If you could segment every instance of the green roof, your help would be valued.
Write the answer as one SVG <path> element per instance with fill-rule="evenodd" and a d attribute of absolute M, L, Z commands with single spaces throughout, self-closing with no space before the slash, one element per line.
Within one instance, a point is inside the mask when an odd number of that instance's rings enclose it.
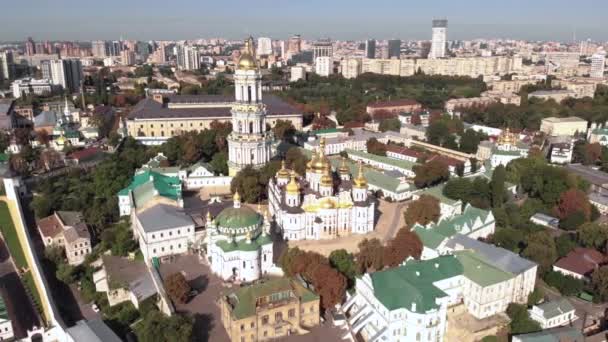
<path fill-rule="evenodd" d="M 483 287 L 489 286 L 503 282 L 513 278 L 513 275 L 507 272 L 501 270 L 487 263 L 478 255 L 471 251 L 460 251 L 455 253 L 457 258 L 463 266 L 464 274 L 470 280 Z"/>
<path fill-rule="evenodd" d="M 410 311 L 420 313 L 429 311 L 438 307 L 436 300 L 440 298 L 449 296 L 444 292 L 432 284 L 435 282 L 463 274 L 463 267 L 455 256 L 451 255 L 447 255 L 424 261 L 409 261 L 405 265 L 390 269 L 370 274 L 375 296 L 388 310 L 395 310 L 400 308 L 404 308 Z M 416 306 L 414 311 L 413 304 Z"/>
<path fill-rule="evenodd" d="M 431 224 L 428 228 L 417 224 L 414 226 L 414 230 L 421 240 L 424 246 L 434 249 L 439 246 L 442 241 L 455 235 L 461 232 L 463 227 L 467 226 L 471 229 L 477 219 L 480 219 L 482 222 L 486 220 L 490 212 L 472 206 L 468 204 L 462 214 L 449 219 L 441 220 L 436 224 Z"/>
<path fill-rule="evenodd" d="M 239 288 L 225 294 L 225 297 L 232 306 L 232 315 L 238 320 L 256 315 L 256 302 L 258 298 L 265 297 L 282 293 L 288 293 L 298 298 L 302 302 L 308 302 L 318 300 L 319 296 L 303 286 L 297 281 L 290 278 L 275 278 L 264 282 Z M 285 297 L 278 296 L 281 300 Z"/>
<path fill-rule="evenodd" d="M 406 160 L 391 158 L 383 156 L 379 156 L 374 154 L 358 151 L 350 149 L 345 149 L 345 152 L 349 155 L 357 156 L 361 158 L 364 158 L 389 165 L 395 167 L 408 170 L 412 170 L 417 163 Z"/>
<path fill-rule="evenodd" d="M 0 153 L 0 162 L 5 163 L 6 161 L 7 163 L 9 159 L 9 155 L 5 153 Z"/>
<path fill-rule="evenodd" d="M 237 241 L 231 241 L 221 240 L 216 242 L 216 245 L 221 248 L 225 252 L 230 252 L 238 250 L 241 251 L 254 251 L 259 250 L 260 247 L 264 245 L 271 244 L 273 240 L 267 235 L 261 234 L 250 242 L 244 239 Z"/>
<path fill-rule="evenodd" d="M 551 319 L 573 310 L 575 310 L 571 303 L 565 298 L 561 298 L 554 301 L 546 302 L 536 306 L 543 310 L 543 317 L 546 319 Z"/>
<path fill-rule="evenodd" d="M 239 208 L 230 207 L 222 210 L 218 216 L 214 220 L 218 227 L 223 228 L 244 228 L 252 226 L 261 223 L 262 217 L 259 213 L 256 212 L 252 209 L 246 206 L 242 206 Z"/>
<path fill-rule="evenodd" d="M 147 170 L 145 171 L 134 175 L 131 184 L 125 188 L 119 191 L 118 195 L 125 196 L 132 190 L 135 198 L 136 206 L 139 206 L 144 203 L 156 194 L 173 200 L 177 200 L 182 197 L 181 186 L 181 181 L 176 177 L 166 176 L 154 171 Z"/>
<path fill-rule="evenodd" d="M 342 132 L 342 130 L 341 129 L 333 128 L 329 128 L 327 129 L 323 129 L 317 130 L 310 132 L 316 135 L 328 134 Z"/>
<path fill-rule="evenodd" d="M 521 156 L 521 153 L 518 151 L 511 151 L 499 150 L 495 150 L 494 153 L 496 155 L 512 156 L 519 157 Z"/>
<path fill-rule="evenodd" d="M 537 332 L 526 334 L 515 335 L 519 341 L 524 342 L 551 342 L 572 341 L 577 342 L 584 341 L 584 337 L 579 330 L 573 327 L 565 326 L 559 328 L 544 330 Z"/>
<path fill-rule="evenodd" d="M 0 295 L 0 321 L 9 320 L 8 312 L 3 298 Z"/>
<path fill-rule="evenodd" d="M 608 135 L 608 128 L 596 128 L 592 130 L 592 134 L 601 135 Z"/>
<path fill-rule="evenodd" d="M 388 176 L 381 172 L 370 168 L 371 167 L 364 167 L 364 175 L 370 185 L 373 185 L 379 188 L 388 190 L 395 193 L 399 193 L 406 192 L 410 190 L 410 185 L 406 183 L 402 183 L 399 179 L 394 177 Z M 358 165 L 349 159 L 346 164 L 349 168 L 351 175 L 356 175 L 358 172 Z M 333 158 L 329 160 L 331 161 L 332 167 L 336 169 L 340 167 L 341 163 L 341 158 Z"/>
<path fill-rule="evenodd" d="M 432 196 L 436 198 L 442 203 L 449 205 L 454 205 L 462 201 L 458 200 L 455 200 L 448 197 L 443 194 L 443 190 L 445 187 L 445 183 L 441 183 L 441 184 L 421 190 L 419 193 L 421 195 L 428 195 Z"/>

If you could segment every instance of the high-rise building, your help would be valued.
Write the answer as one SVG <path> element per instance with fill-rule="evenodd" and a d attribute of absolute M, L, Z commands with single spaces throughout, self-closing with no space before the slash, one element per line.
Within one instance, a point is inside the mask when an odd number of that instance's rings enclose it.
<path fill-rule="evenodd" d="M 92 53 L 94 57 L 98 57 L 102 58 L 107 56 L 109 55 L 107 47 L 107 41 L 97 40 L 91 42 L 92 49 Z"/>
<path fill-rule="evenodd" d="M 108 45 L 107 51 L 109 52 L 108 55 L 111 56 L 120 56 L 121 54 L 122 49 L 122 45 L 120 41 L 110 41 L 112 42 L 107 42 L 107 47 Z"/>
<path fill-rule="evenodd" d="M 318 57 L 330 57 L 330 59 L 333 55 L 333 49 L 331 40 L 328 38 L 324 39 L 322 39 L 317 41 L 313 43 L 312 47 L 313 55 L 313 60 L 316 61 Z"/>
<path fill-rule="evenodd" d="M 325 56 L 320 56 L 316 58 L 315 59 L 315 73 L 319 75 L 319 76 L 323 76 L 326 77 L 332 74 L 333 74 L 333 60 L 331 57 Z"/>
<path fill-rule="evenodd" d="M 592 55 L 591 60 L 591 64 L 590 77 L 597 78 L 603 78 L 604 76 L 605 67 L 606 61 L 606 52 L 604 51 L 599 51 Z"/>
<path fill-rule="evenodd" d="M 135 64 L 136 60 L 135 52 L 131 50 L 127 49 L 123 49 L 121 53 L 121 57 L 122 65 L 126 65 L 126 66 Z"/>
<path fill-rule="evenodd" d="M 43 77 L 50 80 L 53 85 L 61 85 L 63 89 L 73 93 L 78 91 L 83 78 L 82 63 L 76 59 L 59 59 L 57 60 L 44 61 L 41 65 Z"/>
<path fill-rule="evenodd" d="M 432 25 L 432 36 L 431 49 L 428 57 L 431 59 L 443 58 L 446 57 L 447 39 L 447 26 L 448 22 L 445 18 L 440 20 L 433 20 Z"/>
<path fill-rule="evenodd" d="M 197 48 L 192 46 L 184 45 L 176 45 L 177 51 L 177 65 L 180 70 L 196 70 L 200 68 L 200 54 Z"/>
<path fill-rule="evenodd" d="M 33 37 L 28 37 L 28 38 L 25 44 L 26 54 L 29 56 L 31 56 L 36 54 L 35 47 L 35 43 L 32 38 Z"/>
<path fill-rule="evenodd" d="M 12 51 L 6 51 L 0 53 L 0 81 L 3 80 L 8 80 L 14 77 L 13 73 L 14 74 L 13 70 L 14 68 L 14 62 L 13 55 Z"/>
<path fill-rule="evenodd" d="M 375 58 L 376 48 L 376 43 L 375 39 L 367 39 L 365 43 L 365 54 L 366 58 L 372 59 Z"/>
<path fill-rule="evenodd" d="M 388 41 L 388 57 L 389 59 L 394 58 L 398 59 L 400 58 L 401 48 L 401 40 L 395 39 Z"/>
<path fill-rule="evenodd" d="M 349 58 L 341 61 L 341 72 L 343 77 L 349 79 L 358 77 L 361 73 L 362 69 L 362 60 L 357 58 Z"/>
<path fill-rule="evenodd" d="M 259 37 L 257 41 L 257 54 L 258 56 L 263 55 L 271 55 L 272 53 L 272 42 L 271 38 L 265 37 Z"/>
<path fill-rule="evenodd" d="M 301 52 L 301 39 L 300 35 L 295 35 L 291 37 L 290 36 L 288 43 L 287 54 L 289 59 L 290 57 Z"/>
<path fill-rule="evenodd" d="M 136 51 L 142 61 L 146 61 L 147 60 L 150 53 L 150 46 L 148 42 L 142 41 L 138 41 L 136 45 Z"/>

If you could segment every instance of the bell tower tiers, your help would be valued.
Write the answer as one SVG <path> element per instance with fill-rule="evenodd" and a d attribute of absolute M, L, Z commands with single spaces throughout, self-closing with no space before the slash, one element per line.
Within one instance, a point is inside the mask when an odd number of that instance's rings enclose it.
<path fill-rule="evenodd" d="M 231 109 L 232 119 L 232 133 L 227 137 L 229 148 L 229 175 L 233 176 L 248 165 L 258 168 L 266 164 L 274 155 L 273 146 L 274 138 L 271 131 L 266 129 L 266 107 L 262 102 L 261 75 L 255 57 L 253 45 L 253 38 L 249 37 L 245 42 L 245 48 L 240 58 L 234 75 L 235 91 L 235 103 Z"/>

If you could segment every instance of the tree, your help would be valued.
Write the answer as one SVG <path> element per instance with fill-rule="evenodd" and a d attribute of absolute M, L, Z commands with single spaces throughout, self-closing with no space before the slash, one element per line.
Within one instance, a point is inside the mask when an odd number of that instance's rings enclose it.
<path fill-rule="evenodd" d="M 306 169 L 306 165 L 308 161 L 308 159 L 302 152 L 300 148 L 296 147 L 290 147 L 287 151 L 285 158 L 286 165 L 301 175 L 305 174 Z"/>
<path fill-rule="evenodd" d="M 574 296 L 579 294 L 583 289 L 584 284 L 582 280 L 571 276 L 565 275 L 560 272 L 550 271 L 542 279 L 550 286 L 557 288 L 560 293 L 564 296 Z"/>
<path fill-rule="evenodd" d="M 526 247 L 523 252 L 523 256 L 535 261 L 539 266 L 539 273 L 544 274 L 551 269 L 552 264 L 557 258 L 557 252 L 554 240 L 549 235 L 544 232 L 538 232 L 529 236 Z"/>
<path fill-rule="evenodd" d="M 358 245 L 359 250 L 356 257 L 357 268 L 359 273 L 364 273 L 376 271 L 382 269 L 384 265 L 383 257 L 384 255 L 382 243 L 378 239 L 374 238 L 375 239 L 365 239 L 361 241 Z"/>
<path fill-rule="evenodd" d="M 228 175 L 228 157 L 227 153 L 222 151 L 223 152 L 216 153 L 213 157 L 210 163 L 211 168 L 212 168 L 214 173 L 220 175 Z"/>
<path fill-rule="evenodd" d="M 582 224 L 583 224 L 588 220 L 585 218 L 585 214 L 581 211 L 576 211 L 565 218 L 559 221 L 559 228 L 570 231 L 578 229 Z"/>
<path fill-rule="evenodd" d="M 507 228 L 503 228 L 496 231 L 491 238 L 492 243 L 495 245 L 517 253 L 519 253 L 523 243 L 525 237 L 523 232 L 520 230 L 508 227 Z"/>
<path fill-rule="evenodd" d="M 399 132 L 399 131 L 401 127 L 401 123 L 398 118 L 387 118 L 389 119 L 382 120 L 379 125 L 379 130 L 382 132 L 390 131 Z"/>
<path fill-rule="evenodd" d="M 496 208 L 500 206 L 504 203 L 505 191 L 505 187 L 506 171 L 503 165 L 499 165 L 494 171 L 492 175 L 492 179 L 490 183 L 491 188 L 492 206 Z"/>
<path fill-rule="evenodd" d="M 0 153 L 2 153 L 7 149 L 10 144 L 10 137 L 8 133 L 3 130 L 0 130 Z"/>
<path fill-rule="evenodd" d="M 478 146 L 480 142 L 482 137 L 474 129 L 468 128 L 463 134 L 460 139 L 459 150 L 466 153 L 473 154 L 477 152 Z"/>
<path fill-rule="evenodd" d="M 291 121 L 287 120 L 277 120 L 274 127 L 273 126 L 272 130 L 275 136 L 278 140 L 291 140 L 293 136 L 295 133 L 295 129 Z"/>
<path fill-rule="evenodd" d="M 44 146 L 48 146 L 48 144 L 50 141 L 50 137 L 47 131 L 45 130 L 39 130 L 37 131 L 36 132 L 36 139 L 39 144 Z"/>
<path fill-rule="evenodd" d="M 344 297 L 347 285 L 346 277 L 336 270 L 327 264 L 321 264 L 315 268 L 310 279 L 316 291 L 321 298 L 321 307 L 323 311 L 331 308 L 342 301 Z"/>
<path fill-rule="evenodd" d="M 383 263 L 389 267 L 395 267 L 404 262 L 407 258 L 411 257 L 416 259 L 420 258 L 422 252 L 423 246 L 417 234 L 406 228 L 401 228 L 396 235 L 388 244 L 384 250 Z"/>
<path fill-rule="evenodd" d="M 527 310 L 527 306 L 521 304 L 511 303 L 508 307 L 506 312 L 511 320 L 510 327 L 510 334 L 520 334 L 533 332 L 542 330 L 539 323 L 531 319 Z"/>
<path fill-rule="evenodd" d="M 426 131 L 426 137 L 428 142 L 434 145 L 441 146 L 450 134 L 449 129 L 446 123 L 442 121 L 431 123 L 428 127 Z"/>
<path fill-rule="evenodd" d="M 608 226 L 603 224 L 591 223 L 587 223 L 578 228 L 578 241 L 582 246 L 590 248 L 594 248 L 599 250 L 603 250 L 608 240 Z"/>
<path fill-rule="evenodd" d="M 177 272 L 170 275 L 164 280 L 164 286 L 170 298 L 175 302 L 182 304 L 187 302 L 191 289 L 185 277 L 181 272 Z"/>
<path fill-rule="evenodd" d="M 168 317 L 156 310 L 150 310 L 145 316 L 135 329 L 136 334 L 139 342 L 154 342 L 161 341 L 184 342 L 189 342 L 192 340 L 194 320 L 189 316 L 178 314 Z"/>
<path fill-rule="evenodd" d="M 582 191 L 577 189 L 569 189 L 568 191 L 564 192 L 559 196 L 559 200 L 556 208 L 555 209 L 556 214 L 561 220 L 577 212 L 580 212 L 584 214 L 585 220 L 589 220 L 591 213 L 591 204 L 590 204 L 586 194 Z"/>
<path fill-rule="evenodd" d="M 443 162 L 439 160 L 431 160 L 431 161 L 421 165 L 414 166 L 413 170 L 415 174 L 414 183 L 418 188 L 429 187 L 448 180 L 450 175 L 448 165 Z"/>
<path fill-rule="evenodd" d="M 555 239 L 556 250 L 559 258 L 566 256 L 569 253 L 578 246 L 575 239 L 575 235 L 571 234 L 562 234 Z"/>
<path fill-rule="evenodd" d="M 604 301 L 608 300 L 608 266 L 603 266 L 593 272 L 591 278 L 591 284 L 593 291 L 600 301 L 604 302 Z"/>
<path fill-rule="evenodd" d="M 386 151 L 387 149 L 385 144 L 381 143 L 375 138 L 371 138 L 367 140 L 366 145 L 367 152 L 373 154 L 382 156 L 386 156 Z"/>
<path fill-rule="evenodd" d="M 527 302 L 528 306 L 532 306 L 538 304 L 542 301 L 544 297 L 544 293 L 543 289 L 539 287 L 535 287 L 532 293 L 528 296 L 528 300 Z"/>
<path fill-rule="evenodd" d="M 263 189 L 261 185 L 258 181 L 260 178 L 260 171 L 255 169 L 249 165 L 243 169 L 238 172 L 234 177 L 231 182 L 231 191 L 234 193 L 238 191 L 244 201 L 250 203 L 255 203 L 260 199 L 263 192 Z"/>
<path fill-rule="evenodd" d="M 427 195 L 422 195 L 418 200 L 410 202 L 404 214 L 406 224 L 410 227 L 417 223 L 422 225 L 426 225 L 432 222 L 437 222 L 441 214 L 439 200 L 433 196 Z"/>
<path fill-rule="evenodd" d="M 354 255 L 348 252 L 344 249 L 339 249 L 331 252 L 329 258 L 330 264 L 348 279 L 349 288 L 354 285 L 355 276 L 358 274 L 354 260 Z"/>

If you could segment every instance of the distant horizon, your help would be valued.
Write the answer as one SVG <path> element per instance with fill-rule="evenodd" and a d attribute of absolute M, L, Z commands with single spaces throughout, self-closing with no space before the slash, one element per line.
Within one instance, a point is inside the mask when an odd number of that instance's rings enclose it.
<path fill-rule="evenodd" d="M 363 40 L 371 38 L 382 40 L 397 38 L 407 41 L 431 40 L 431 20 L 438 18 L 448 19 L 448 40 L 502 39 L 570 42 L 591 39 L 598 42 L 608 42 L 608 25 L 604 24 L 608 6 L 608 0 L 537 0 L 533 2 L 522 0 L 511 0 L 507 3 L 496 3 L 483 0 L 436 0 L 431 3 L 387 0 L 377 0 L 373 3 L 356 0 L 341 0 L 331 1 L 311 0 L 305 2 L 278 3 L 274 0 L 243 1 L 234 0 L 230 3 L 207 3 L 191 0 L 179 0 L 169 3 L 156 0 L 133 0 L 127 1 L 109 0 L 93 3 L 70 0 L 57 0 L 49 3 L 37 0 L 22 0 L 4 6 L 5 14 L 0 42 L 22 42 L 30 36 L 36 40 L 69 41 L 118 40 L 121 36 L 126 40 L 190 40 L 216 38 L 237 40 L 249 35 L 285 39 L 294 34 L 301 34 L 307 41 L 329 36 L 334 40 Z"/>

